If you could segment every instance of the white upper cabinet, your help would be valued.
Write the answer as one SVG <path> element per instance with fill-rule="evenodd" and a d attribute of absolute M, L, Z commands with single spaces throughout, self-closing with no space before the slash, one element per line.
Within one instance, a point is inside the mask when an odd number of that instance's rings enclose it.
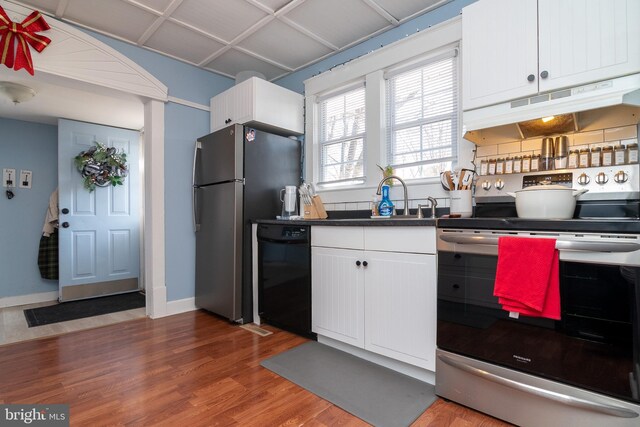
<path fill-rule="evenodd" d="M 300 135 L 304 133 L 303 103 L 304 99 L 302 95 L 256 77 L 252 77 L 211 98 L 211 133 L 232 124 L 258 125 L 262 129 L 275 132 L 281 134 Z"/>
<path fill-rule="evenodd" d="M 463 109 L 467 110 L 564 88 L 634 73 L 640 71 L 640 0 L 481 0 L 463 9 Z"/>

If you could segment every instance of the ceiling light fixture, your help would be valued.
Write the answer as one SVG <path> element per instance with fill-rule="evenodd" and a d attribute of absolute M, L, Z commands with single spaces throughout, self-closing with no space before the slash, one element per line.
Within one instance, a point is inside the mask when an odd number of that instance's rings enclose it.
<path fill-rule="evenodd" d="M 6 98 L 15 104 L 17 104 L 28 101 L 35 96 L 36 92 L 30 87 L 15 83 L 11 82 L 4 81 L 0 83 L 0 96 Z"/>
<path fill-rule="evenodd" d="M 554 119 L 556 117 L 554 116 L 549 116 L 541 118 L 542 122 L 545 123 L 546 123 Z"/>

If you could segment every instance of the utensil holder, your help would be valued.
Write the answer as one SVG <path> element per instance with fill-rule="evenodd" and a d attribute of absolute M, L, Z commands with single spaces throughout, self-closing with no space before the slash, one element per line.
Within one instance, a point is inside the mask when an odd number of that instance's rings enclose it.
<path fill-rule="evenodd" d="M 472 201 L 472 190 L 457 190 L 455 191 L 450 191 L 450 214 L 460 214 L 462 218 L 471 217 L 473 212 Z"/>
<path fill-rule="evenodd" d="M 320 196 L 316 195 L 311 198 L 312 204 L 308 204 L 304 203 L 303 205 L 304 219 L 325 219 L 329 216 L 327 214 Z"/>

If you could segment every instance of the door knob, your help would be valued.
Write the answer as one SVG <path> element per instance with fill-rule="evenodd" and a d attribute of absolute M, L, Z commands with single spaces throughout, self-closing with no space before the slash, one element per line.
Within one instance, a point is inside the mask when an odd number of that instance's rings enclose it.
<path fill-rule="evenodd" d="M 61 210 L 62 214 L 67 214 L 69 213 L 69 209 L 68 208 L 64 208 Z"/>
<path fill-rule="evenodd" d="M 68 228 L 69 227 L 69 223 L 68 222 L 64 222 L 60 225 L 64 228 Z"/>

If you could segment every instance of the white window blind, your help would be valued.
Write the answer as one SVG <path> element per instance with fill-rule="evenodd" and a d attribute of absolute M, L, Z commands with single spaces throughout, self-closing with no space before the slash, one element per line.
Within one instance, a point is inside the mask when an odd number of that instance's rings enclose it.
<path fill-rule="evenodd" d="M 456 159 L 458 127 L 458 63 L 455 51 L 420 64 L 410 69 L 403 69 L 387 74 L 387 163 L 393 166 L 397 175 L 406 179 L 438 176 L 443 171 L 451 168 Z"/>
<path fill-rule="evenodd" d="M 364 84 L 336 95 L 319 99 L 320 123 L 320 139 L 319 143 L 320 155 L 320 169 L 319 184 L 344 183 L 361 180 L 364 176 L 365 132 L 365 89 Z"/>

